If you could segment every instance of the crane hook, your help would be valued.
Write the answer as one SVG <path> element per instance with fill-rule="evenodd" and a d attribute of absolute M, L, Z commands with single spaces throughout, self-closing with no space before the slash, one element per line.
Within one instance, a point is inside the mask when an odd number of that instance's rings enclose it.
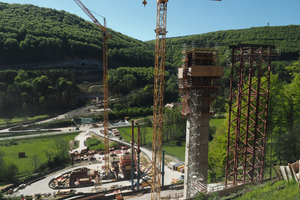
<path fill-rule="evenodd" d="M 142 3 L 144 4 L 144 8 L 146 6 L 147 2 L 148 1 L 144 0 Z"/>

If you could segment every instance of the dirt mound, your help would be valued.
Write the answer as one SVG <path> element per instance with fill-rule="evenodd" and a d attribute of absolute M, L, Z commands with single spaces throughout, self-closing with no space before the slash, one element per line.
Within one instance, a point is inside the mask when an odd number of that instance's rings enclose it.
<path fill-rule="evenodd" d="M 95 113 L 95 110 L 99 110 L 100 104 L 99 106 L 97 105 L 92 105 L 88 106 L 76 109 L 76 110 L 71 111 L 66 114 L 66 117 L 70 119 L 71 118 L 73 118 L 77 116 L 87 116 L 93 114 L 97 115 L 101 113 L 102 112 L 98 112 L 96 111 Z"/>

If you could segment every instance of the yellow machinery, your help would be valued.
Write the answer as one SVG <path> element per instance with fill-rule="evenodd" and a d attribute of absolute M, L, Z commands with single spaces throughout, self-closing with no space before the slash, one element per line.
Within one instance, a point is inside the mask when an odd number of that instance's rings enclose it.
<path fill-rule="evenodd" d="M 152 174 L 155 176 L 152 176 L 151 193 L 151 199 L 160 200 L 161 184 L 161 174 L 162 152 L 162 138 L 163 118 L 163 114 L 164 88 L 165 61 L 166 34 L 167 33 L 166 28 L 167 10 L 167 6 L 168 0 L 157 0 L 157 10 L 156 27 L 155 32 L 156 32 L 155 55 L 155 60 L 154 83 L 154 94 L 153 117 L 153 130 L 152 153 Z M 144 7 L 147 3 L 146 0 L 143 1 Z"/>
<path fill-rule="evenodd" d="M 165 63 L 166 35 L 167 7 L 168 0 L 157 0 L 157 7 L 156 26 L 155 33 L 156 31 L 155 54 L 155 61 L 154 84 L 154 93 L 153 116 L 153 130 L 152 153 L 152 174 L 155 176 L 152 176 L 151 197 L 152 200 L 160 200 L 161 184 L 161 174 L 162 152 L 162 139 L 163 117 L 163 112 L 164 104 L 163 106 L 164 96 L 164 85 Z M 142 5 L 146 6 L 147 2 L 146 0 L 143 0 Z M 212 0 L 215 1 L 222 1 L 220 0 Z"/>
<path fill-rule="evenodd" d="M 104 17 L 104 26 L 102 26 L 99 22 L 91 13 L 80 0 L 74 0 L 77 5 L 88 15 L 91 19 L 103 32 L 103 92 L 104 98 L 103 96 L 104 114 L 104 118 L 103 122 L 104 132 L 103 131 L 104 137 L 104 143 L 105 163 L 105 174 L 109 174 L 109 144 L 108 123 L 108 72 L 107 51 L 107 37 L 113 38 L 107 33 L 106 26 L 106 22 Z"/>

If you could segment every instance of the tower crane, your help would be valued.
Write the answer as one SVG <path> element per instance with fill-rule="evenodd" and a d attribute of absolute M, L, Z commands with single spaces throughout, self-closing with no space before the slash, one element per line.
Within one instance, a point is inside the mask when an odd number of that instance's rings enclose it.
<path fill-rule="evenodd" d="M 156 35 L 155 50 L 155 58 L 154 81 L 154 93 L 153 116 L 153 128 L 152 151 L 152 174 L 151 199 L 156 200 L 160 200 L 161 182 L 161 174 L 162 152 L 162 138 L 163 118 L 163 114 L 164 88 L 165 61 L 166 34 L 167 33 L 166 28 L 167 10 L 167 6 L 168 0 L 157 0 L 157 10 L 156 27 L 155 31 Z M 147 3 L 146 0 L 143 1 L 144 7 Z"/>
<path fill-rule="evenodd" d="M 105 175 L 109 174 L 109 144 L 108 123 L 108 72 L 107 51 L 107 37 L 112 38 L 107 32 L 106 25 L 106 20 L 104 17 L 104 26 L 101 25 L 98 20 L 97 20 L 80 0 L 74 0 L 77 5 L 83 10 L 98 27 L 102 30 L 103 34 L 103 98 L 104 112 L 103 110 L 104 116 L 103 122 L 104 132 L 104 152 L 105 158 L 104 156 L 105 162 Z"/>
<path fill-rule="evenodd" d="M 152 175 L 151 196 L 151 200 L 160 200 L 161 184 L 161 174 L 162 152 L 162 140 L 163 118 L 163 114 L 164 90 L 164 85 L 165 63 L 166 35 L 167 7 L 168 0 L 157 0 L 156 28 L 155 31 L 156 35 L 155 50 L 155 58 L 154 81 L 154 92 L 153 115 L 153 128 L 152 151 Z M 142 5 L 146 6 L 147 2 L 146 0 L 143 0 Z M 214 1 L 222 1 L 220 0 L 211 0 Z"/>

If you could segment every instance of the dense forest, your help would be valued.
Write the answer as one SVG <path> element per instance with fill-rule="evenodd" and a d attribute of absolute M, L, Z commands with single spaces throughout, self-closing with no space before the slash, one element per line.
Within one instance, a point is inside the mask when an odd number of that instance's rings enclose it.
<path fill-rule="evenodd" d="M 267 26 L 263 27 L 254 27 L 246 29 L 232 30 L 219 31 L 196 35 L 185 36 L 185 37 L 168 38 L 166 42 L 166 60 L 174 67 L 180 66 L 181 60 L 182 44 L 192 44 L 194 41 L 196 45 L 200 47 L 215 47 L 215 46 L 219 49 L 220 57 L 220 64 L 224 66 L 226 63 L 225 51 L 229 49 L 229 45 L 234 45 L 239 43 L 248 44 L 252 44 L 273 45 L 279 48 L 281 52 L 280 60 L 296 60 L 299 55 L 300 47 L 297 45 L 300 38 L 300 25 L 291 25 L 287 26 L 277 26 L 271 27 Z M 147 41 L 148 44 L 154 45 L 154 41 Z"/>
<path fill-rule="evenodd" d="M 40 114 L 43 113 L 51 113 L 62 110 L 74 108 L 77 105 L 75 92 L 76 88 L 74 79 L 74 75 L 71 71 L 54 69 L 52 70 L 37 70 L 33 71 L 17 70 L 6 70 L 0 71 L 0 118 L 12 118 L 16 116 L 22 117 Z"/>
<path fill-rule="evenodd" d="M 96 25 L 81 18 L 76 15 L 65 12 L 47 8 L 42 8 L 27 4 L 9 4 L 0 2 L 0 65 L 21 64 L 28 63 L 61 61 L 76 58 L 91 58 L 102 60 L 102 40 L 102 32 Z M 226 65 L 226 60 L 225 53 L 230 45 L 241 43 L 262 44 L 274 45 L 281 49 L 281 53 L 280 60 L 296 60 L 300 49 L 297 42 L 300 37 L 300 25 L 289 25 L 291 26 L 265 27 L 258 27 L 246 29 L 219 31 L 203 34 L 172 38 L 168 38 L 166 42 L 166 69 L 177 69 L 181 61 L 182 44 L 191 44 L 193 40 L 196 45 L 201 47 L 217 45 L 220 52 L 220 65 Z M 109 68 L 116 68 L 121 66 L 140 67 L 149 67 L 154 65 L 154 41 L 143 42 L 114 31 L 108 28 L 109 33 L 113 38 L 108 41 Z"/>
<path fill-rule="evenodd" d="M 53 9 L 43 8 L 27 4 L 8 4 L 0 2 L 0 65 L 18 64 L 44 62 L 49 62 L 62 61 L 68 59 L 72 59 L 76 57 L 81 58 L 94 58 L 102 61 L 103 36 L 100 29 L 96 25 L 81 18 L 73 14 L 68 13 L 64 11 L 58 11 Z M 138 40 L 134 39 L 112 30 L 108 29 L 109 34 L 114 38 L 108 40 L 110 67 L 123 65 L 128 66 L 143 66 L 148 67 L 153 64 L 154 56 L 154 52 L 150 49 L 149 45 Z"/>

